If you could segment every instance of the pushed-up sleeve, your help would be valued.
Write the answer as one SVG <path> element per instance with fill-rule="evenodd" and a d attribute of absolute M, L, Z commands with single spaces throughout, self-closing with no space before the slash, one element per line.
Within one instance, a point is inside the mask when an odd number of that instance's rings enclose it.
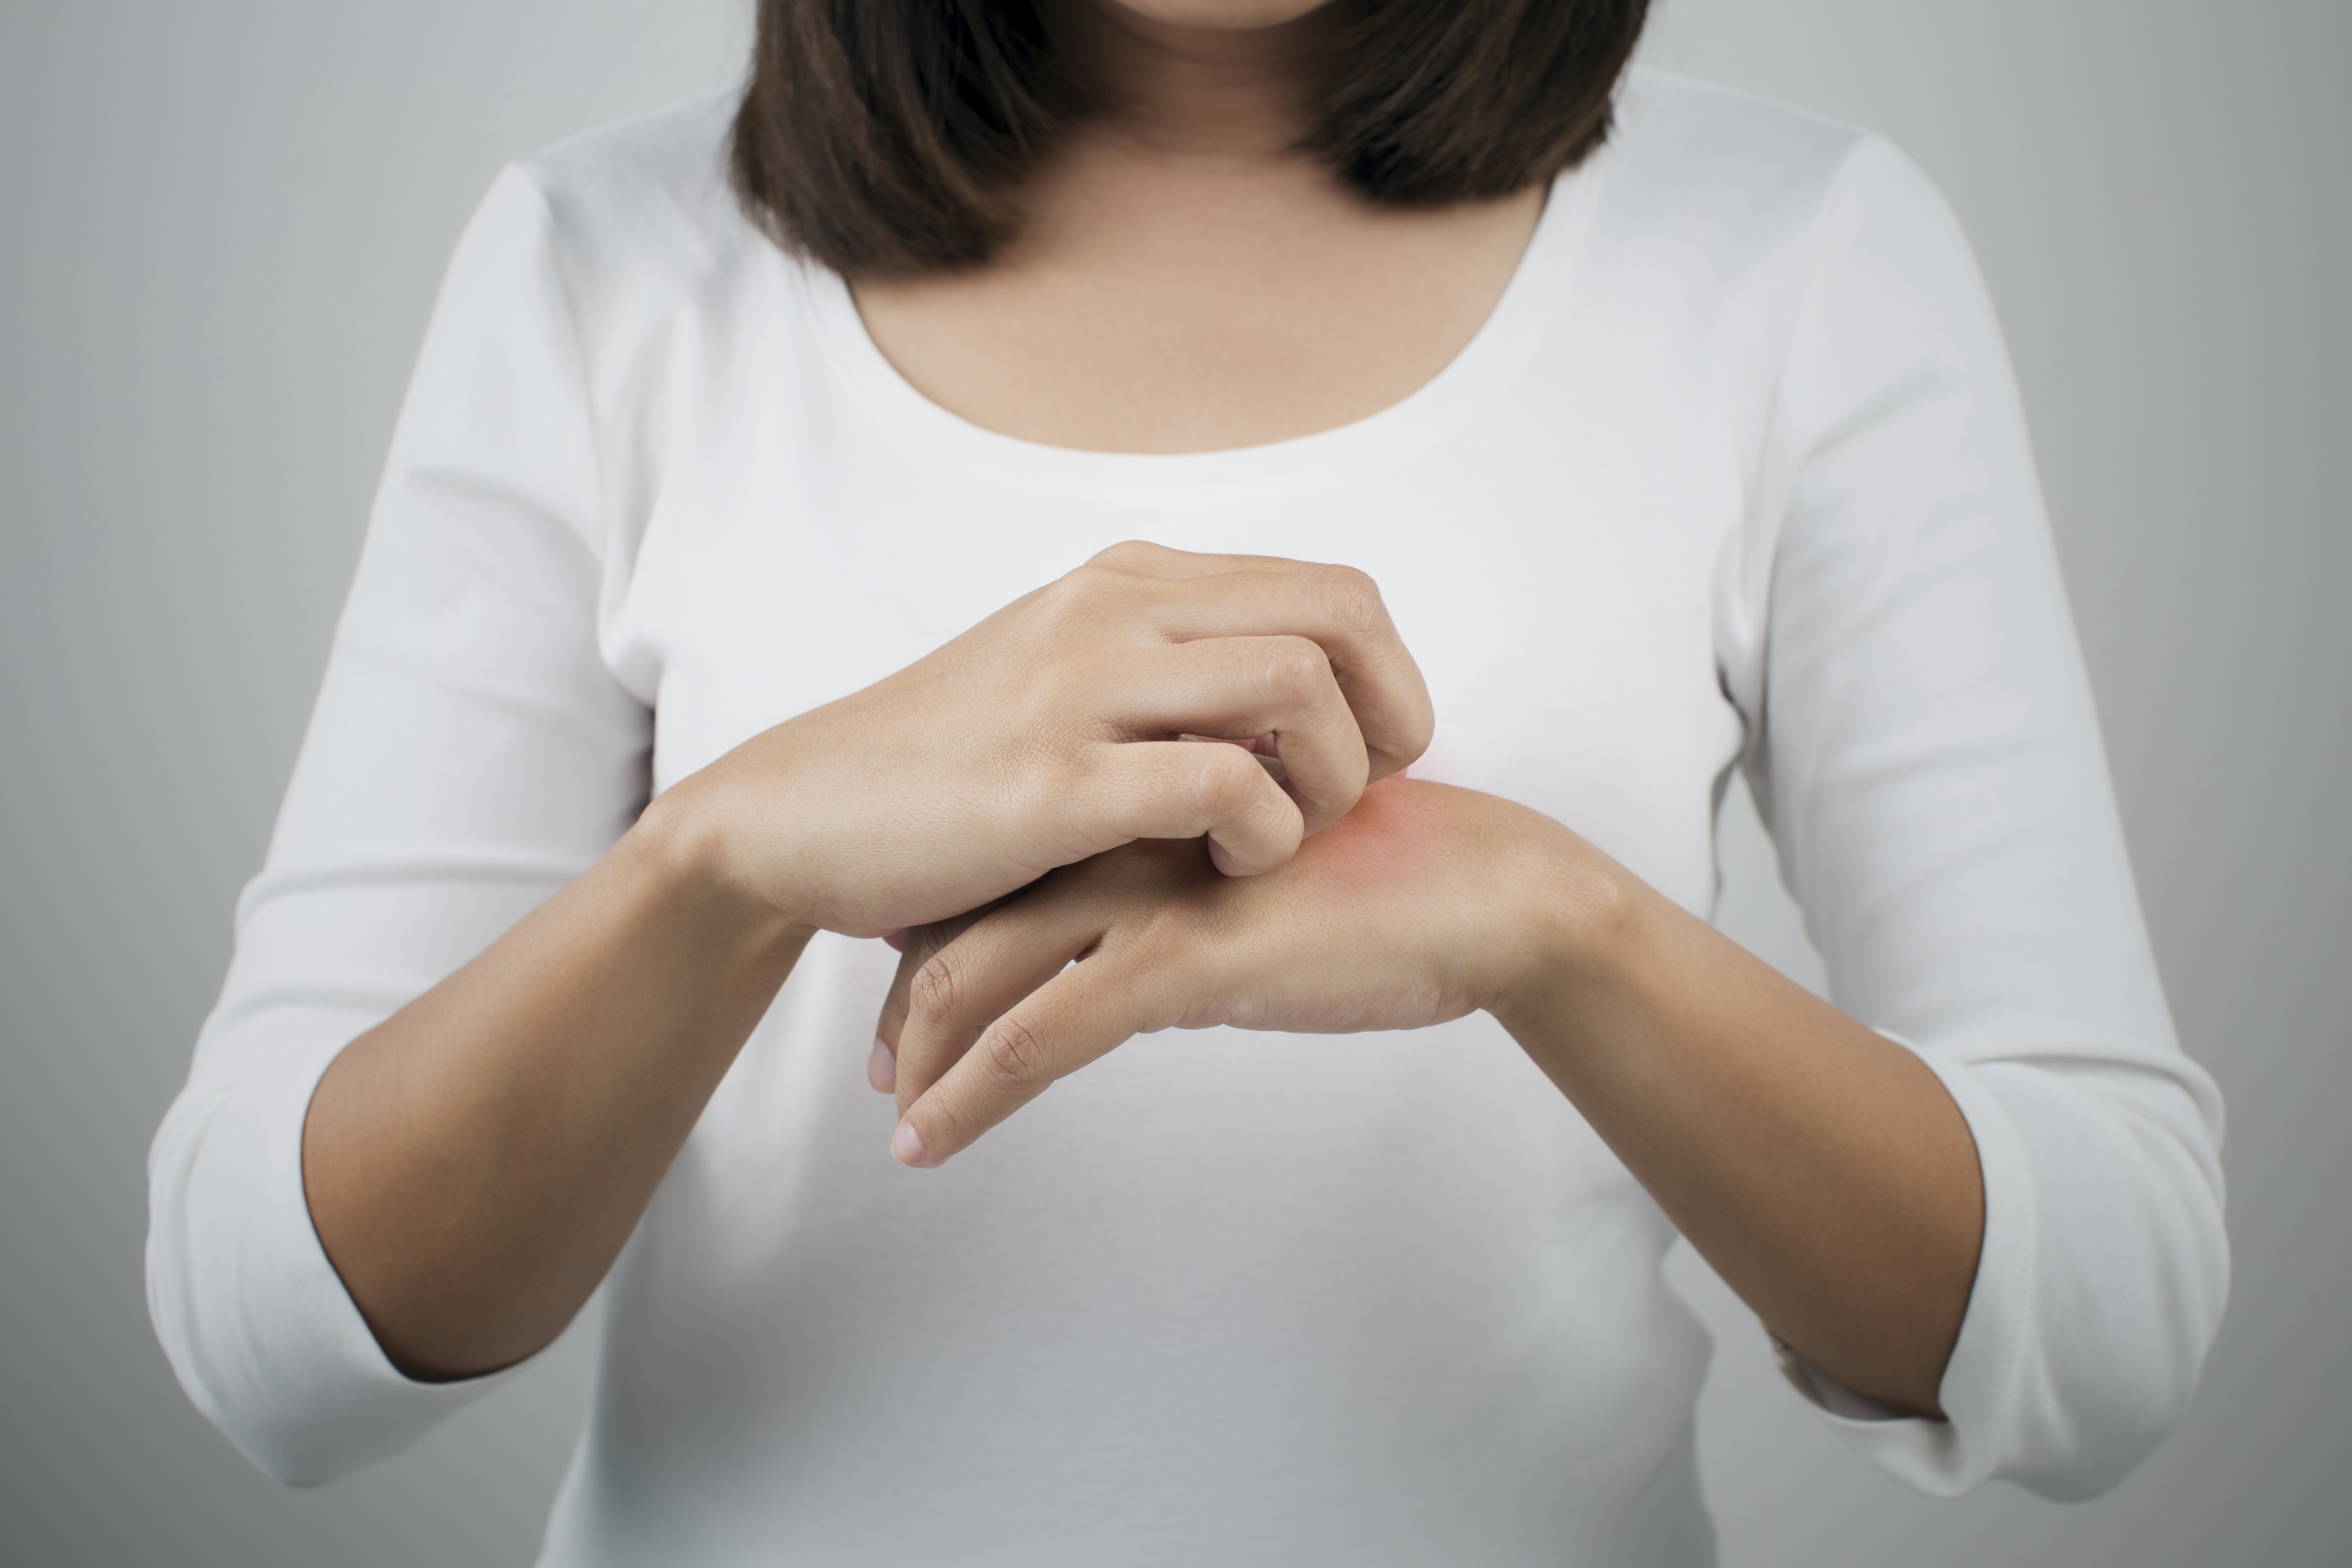
<path fill-rule="evenodd" d="M 649 720 L 598 653 L 602 491 L 580 345 L 546 200 L 527 173 L 509 169 L 494 186 L 463 237 L 431 320 L 312 720 L 263 868 L 238 903 L 235 954 L 220 1001 L 201 1031 L 188 1083 L 169 1110 L 151 1150 L 147 1284 L 154 1328 L 194 1403 L 265 1472 L 295 1484 L 319 1483 L 404 1446 L 490 1381 L 433 1386 L 409 1381 L 388 1363 L 313 1231 L 301 1177 L 301 1131 L 314 1085 L 342 1047 L 461 965 L 610 847 L 644 804 Z"/>
<path fill-rule="evenodd" d="M 1754 517 L 1752 658 L 1731 679 L 1751 719 L 1750 781 L 1840 1005 L 1915 1051 L 1936 1071 L 1967 1118 L 1982 1167 L 1986 1225 L 1970 1302 L 1940 1390 L 1947 1420 L 1902 1419 L 1783 1352 L 1790 1381 L 1874 1461 L 1924 1490 L 1948 1495 L 2002 1476 L 2051 1497 L 2090 1496 L 2111 1487 L 2151 1451 L 2182 1414 L 2222 1313 L 2228 1285 L 2218 1091 L 2177 1045 L 2146 933 L 2012 375 L 1983 284 L 1954 217 L 1925 177 L 1883 142 L 1857 142 L 1822 217 L 1775 392 Z"/>

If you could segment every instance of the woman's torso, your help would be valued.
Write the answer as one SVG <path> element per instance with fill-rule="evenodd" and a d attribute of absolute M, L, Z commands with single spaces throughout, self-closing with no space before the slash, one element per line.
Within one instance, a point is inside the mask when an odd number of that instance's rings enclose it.
<path fill-rule="evenodd" d="M 863 1079 L 890 952 L 820 936 L 701 1120 L 606 1289 L 606 1345 L 591 1426 L 550 1529 L 549 1564 L 957 1562 L 1667 1563 L 1707 1557 L 1686 1432 L 1706 1346 L 1658 1274 L 1671 1228 L 1573 1109 L 1485 1015 L 1422 1033 L 1311 1038 L 1214 1030 L 1140 1037 L 1064 1084 L 942 1172 L 905 1171 L 886 1153 L 893 1107 Z M 792 265 L 743 225 L 719 177 L 723 110 L 702 105 L 563 149 L 537 166 L 561 237 L 599 432 L 606 513 L 600 638 L 607 664 L 656 714 L 654 786 L 665 787 L 761 729 L 873 681 L 1118 539 L 1349 563 L 1373 574 L 1431 685 L 1440 728 L 1418 774 L 1509 795 L 1566 822 L 1689 909 L 1713 904 L 1715 802 L 1747 734 L 1730 690 L 1754 648 L 1758 450 L 1806 246 L 1850 136 L 1812 121 L 1685 85 L 1637 77 L 1614 144 L 1555 187 L 1526 258 L 1485 328 L 1433 383 L 1369 419 L 1273 447 L 1169 457 L 1063 451 L 991 434 L 924 400 L 877 351 L 839 279 Z"/>

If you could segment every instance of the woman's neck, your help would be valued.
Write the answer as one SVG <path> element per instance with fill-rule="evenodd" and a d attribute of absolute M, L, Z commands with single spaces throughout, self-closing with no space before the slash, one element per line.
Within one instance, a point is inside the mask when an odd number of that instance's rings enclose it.
<path fill-rule="evenodd" d="M 1102 95 L 1101 109 L 1033 174 L 1016 236 L 985 266 L 908 278 L 860 279 L 855 295 L 876 346 L 918 391 L 972 423 L 1030 442 L 1107 452 L 1195 452 L 1265 444 L 1343 426 L 1402 400 L 1455 358 L 1493 310 L 1532 234 L 1544 195 L 1540 184 L 1500 201 L 1411 208 L 1372 202 L 1299 146 L 1313 125 L 1315 64 L 1334 16 L 1325 7 L 1276 27 L 1179 27 L 1139 13 L 1147 0 L 1067 0 L 1081 6 L 1073 51 Z M 1251 0 L 1157 0 L 1160 11 L 1241 10 Z M 1295 2 L 1261 0 L 1265 10 L 1297 12 Z"/>
<path fill-rule="evenodd" d="M 1267 26 L 1202 26 L 1166 21 L 1110 0 L 1093 0 L 1081 7 L 1081 43 L 1107 110 L 1095 132 L 1162 156 L 1217 162 L 1287 162 L 1299 156 L 1296 149 L 1313 121 L 1312 61 L 1328 38 L 1337 7 L 1325 5 L 1295 18 Z"/>

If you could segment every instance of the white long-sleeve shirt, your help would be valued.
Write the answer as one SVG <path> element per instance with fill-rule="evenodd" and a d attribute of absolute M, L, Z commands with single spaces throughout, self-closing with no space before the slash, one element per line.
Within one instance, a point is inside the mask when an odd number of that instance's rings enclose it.
<path fill-rule="evenodd" d="M 383 1356 L 315 1237 L 299 1178 L 299 1130 L 313 1085 L 340 1047 L 458 966 L 611 846 L 648 797 L 761 730 L 872 682 L 1118 539 L 1344 562 L 1372 573 L 1427 677 L 1440 722 L 1419 774 L 1514 797 L 1570 825 L 1692 911 L 1715 900 L 1715 808 L 1732 768 L 1747 769 L 1842 1005 L 1918 1051 L 1959 1103 L 1980 1153 L 1987 1205 L 1982 1257 L 1935 1423 L 1878 1410 L 1791 1359 L 1791 1381 L 1880 1466 L 1940 1493 L 2003 1475 L 2055 1496 L 2110 1486 L 2156 1444 L 2187 1401 L 2227 1293 L 2216 1091 L 2176 1045 L 2144 933 L 2010 370 L 1966 242 L 1929 184 L 1883 142 L 1803 114 L 1637 72 L 1609 147 L 1559 182 L 1505 297 L 1458 360 L 1404 402 L 1347 427 L 1255 448 L 1178 456 L 1071 452 L 983 431 L 926 400 L 876 350 L 837 275 L 786 258 L 745 220 L 722 179 L 727 103 L 710 100 L 577 142 L 505 173 L 466 232 L 430 327 L 316 713 L 265 868 L 243 899 L 234 966 L 152 1152 L 149 1285 L 156 1330 L 192 1398 L 266 1471 L 317 1482 L 401 1447 L 487 1385 L 409 1383 Z M 700 1119 L 607 1283 L 606 1343 L 589 1425 L 551 1521 L 544 1564 L 1688 1564 L 1712 1557 L 1687 1434 L 1707 1343 L 1660 1277 L 1672 1227 L 1608 1148 L 1492 1019 L 1338 1038 L 1216 1030 L 1139 1037 L 1066 1081 L 940 1172 L 902 1170 L 886 1153 L 894 1110 L 863 1078 L 891 952 L 830 934 L 816 939 Z"/>

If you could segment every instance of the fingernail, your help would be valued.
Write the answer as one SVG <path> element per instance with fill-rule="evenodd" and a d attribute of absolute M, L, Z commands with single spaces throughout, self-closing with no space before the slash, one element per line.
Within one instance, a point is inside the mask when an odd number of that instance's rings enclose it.
<path fill-rule="evenodd" d="M 891 1093 L 896 1088 L 896 1073 L 895 1058 L 878 1033 L 875 1039 L 867 1068 L 869 1084 L 877 1092 Z"/>
<path fill-rule="evenodd" d="M 924 1152 L 922 1142 L 909 1120 L 902 1120 L 894 1133 L 890 1147 L 892 1154 L 901 1164 L 918 1168 L 923 1163 Z"/>

